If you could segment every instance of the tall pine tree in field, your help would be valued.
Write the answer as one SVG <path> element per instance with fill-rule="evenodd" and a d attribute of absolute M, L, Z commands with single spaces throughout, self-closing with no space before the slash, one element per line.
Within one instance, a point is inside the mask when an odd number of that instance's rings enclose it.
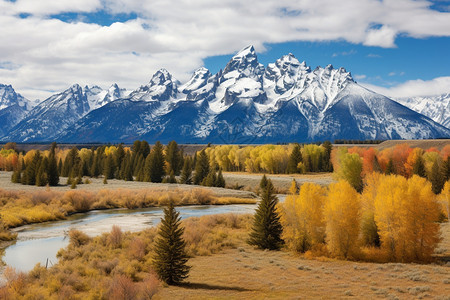
<path fill-rule="evenodd" d="M 302 156 L 300 146 L 301 145 L 295 144 L 293 149 L 289 157 L 287 168 L 287 173 L 291 173 L 290 174 L 299 172 L 298 165 L 301 161 L 302 163 Z"/>
<path fill-rule="evenodd" d="M 183 184 L 192 184 L 192 161 L 190 157 L 185 157 L 183 167 L 180 178 L 180 183 Z"/>
<path fill-rule="evenodd" d="M 201 184 L 204 179 L 208 176 L 209 172 L 209 159 L 204 149 L 197 155 L 196 160 L 195 169 L 194 180 L 194 184 L 198 185 Z"/>
<path fill-rule="evenodd" d="M 56 153 L 56 143 L 54 142 L 51 147 L 50 153 L 48 159 L 48 166 L 46 171 L 47 173 L 47 180 L 49 185 L 52 186 L 57 186 L 59 182 L 59 174 L 55 151 Z"/>
<path fill-rule="evenodd" d="M 170 201 L 168 207 L 164 209 L 164 215 L 158 232 L 158 236 L 155 245 L 155 251 L 154 264 L 155 270 L 161 280 L 171 285 L 178 284 L 183 280 L 188 277 L 190 267 L 187 265 L 188 257 L 185 250 L 186 243 L 182 237 L 184 230 L 180 223 L 181 219 L 178 212 L 175 209 L 172 201 Z"/>
<path fill-rule="evenodd" d="M 158 141 L 157 141 L 154 146 L 149 155 L 150 159 L 149 163 L 150 179 L 151 182 L 160 183 L 165 175 L 165 162 L 162 144 Z"/>
<path fill-rule="evenodd" d="M 261 249 L 278 250 L 284 243 L 281 238 L 282 230 L 282 226 L 280 222 L 280 217 L 277 211 L 277 206 L 278 200 L 274 192 L 274 188 L 272 182 L 268 180 L 262 195 L 262 198 L 258 205 L 254 217 L 253 225 L 248 242 L 251 245 L 256 246 Z"/>
<path fill-rule="evenodd" d="M 179 148 L 177 143 L 175 141 L 171 141 L 168 145 L 166 149 L 166 152 L 165 159 L 167 163 L 167 173 L 170 174 L 172 170 L 173 171 L 175 175 L 179 175 L 181 169 L 183 165 L 183 158 L 182 153 Z"/>

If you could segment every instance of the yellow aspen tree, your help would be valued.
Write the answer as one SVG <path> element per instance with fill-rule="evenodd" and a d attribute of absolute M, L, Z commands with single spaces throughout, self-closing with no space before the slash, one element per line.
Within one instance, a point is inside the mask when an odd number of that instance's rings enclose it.
<path fill-rule="evenodd" d="M 377 189 L 380 179 L 382 176 L 379 172 L 374 172 L 366 175 L 365 181 L 364 190 L 361 196 L 361 236 L 363 245 L 371 247 L 376 247 L 380 246 L 380 240 L 378 232 L 378 228 L 376 224 L 374 216 L 375 214 L 375 209 L 374 204 L 377 193 Z"/>
<path fill-rule="evenodd" d="M 381 178 L 377 188 L 377 192 L 374 204 L 375 212 L 375 219 L 379 232 L 382 247 L 386 250 L 390 259 L 395 261 L 397 253 L 398 245 L 400 239 L 399 234 L 401 233 L 402 225 L 401 219 L 403 218 L 402 200 L 407 190 L 407 183 L 404 177 L 393 175 L 389 175 Z"/>
<path fill-rule="evenodd" d="M 387 252 L 392 261 L 406 262 L 415 261 L 429 261 L 439 241 L 439 226 L 436 222 L 439 217 L 439 205 L 431 189 L 431 184 L 425 179 L 415 175 L 408 180 L 400 176 L 393 175 L 384 177 L 380 180 L 375 201 L 375 220 L 378 226 L 382 246 Z"/>
<path fill-rule="evenodd" d="M 357 251 L 358 238 L 360 227 L 360 201 L 359 196 L 355 189 L 346 181 L 341 181 L 330 185 L 327 199 L 324 208 L 324 217 L 326 224 L 326 240 L 328 249 L 333 256 L 347 258 L 352 256 Z"/>
<path fill-rule="evenodd" d="M 424 178 L 414 175 L 408 182 L 408 189 L 407 191 L 404 212 L 404 234 L 400 236 L 405 240 L 400 244 L 404 247 L 400 250 L 405 261 L 417 261 L 421 262 L 429 261 L 440 240 L 439 233 L 439 224 L 437 223 L 440 213 L 440 208 L 435 195 L 432 190 L 431 184 Z"/>
<path fill-rule="evenodd" d="M 323 207 L 326 197 L 326 188 L 316 184 L 310 183 L 306 183 L 301 186 L 299 194 L 291 194 L 287 197 L 283 206 L 282 222 L 283 226 L 283 237 L 288 247 L 297 252 L 304 252 L 314 247 L 315 245 L 324 243 L 325 235 L 325 223 L 323 217 Z"/>

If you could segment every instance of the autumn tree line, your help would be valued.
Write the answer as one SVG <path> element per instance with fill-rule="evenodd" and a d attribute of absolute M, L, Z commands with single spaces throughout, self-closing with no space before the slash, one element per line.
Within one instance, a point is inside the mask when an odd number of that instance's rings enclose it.
<path fill-rule="evenodd" d="M 448 145 L 440 151 L 435 148 L 430 148 L 426 150 L 419 148 L 412 148 L 405 144 L 399 144 L 394 147 L 385 149 L 380 151 L 374 148 L 355 147 L 351 148 L 340 147 L 335 149 L 332 153 L 331 159 L 337 178 L 346 180 L 360 193 L 364 187 L 363 183 L 365 178 L 374 172 L 387 175 L 399 175 L 409 179 L 414 175 L 425 178 L 431 183 L 433 192 L 438 195 L 443 188 L 445 183 L 450 179 L 450 145 Z"/>
<path fill-rule="evenodd" d="M 280 221 L 283 227 L 282 238 L 288 248 L 296 252 L 309 254 L 313 256 L 322 256 L 380 262 L 429 262 L 440 240 L 438 221 L 442 220 L 442 216 L 449 216 L 450 194 L 450 182 L 447 181 L 441 194 L 436 196 L 432 189 L 432 184 L 424 178 L 417 175 L 408 178 L 398 175 L 386 175 L 374 172 L 365 178 L 364 191 L 360 194 L 346 181 L 342 180 L 327 187 L 305 182 L 299 189 L 293 182 L 291 193 L 279 207 Z"/>
<path fill-rule="evenodd" d="M 128 181 L 141 181 L 145 182 L 194 184 L 206 186 L 225 187 L 225 181 L 220 167 L 216 165 L 211 165 L 205 150 L 200 151 L 192 157 L 183 155 L 185 154 L 174 140 L 164 147 L 159 141 L 152 147 L 145 141 L 135 141 L 131 147 L 125 147 L 121 144 L 114 146 L 104 146 L 89 149 L 85 148 L 79 149 L 75 147 L 69 150 L 58 149 L 55 142 L 49 151 L 30 150 L 25 154 L 20 154 L 8 149 L 8 157 L 11 157 L 11 167 L 4 170 L 13 170 L 11 182 L 41 186 L 49 185 L 54 186 L 59 184 L 59 176 L 67 177 L 67 183 L 75 188 L 77 184 L 88 183 L 88 178 L 83 181 L 83 177 L 103 177 L 105 185 L 109 179 L 118 179 Z"/>

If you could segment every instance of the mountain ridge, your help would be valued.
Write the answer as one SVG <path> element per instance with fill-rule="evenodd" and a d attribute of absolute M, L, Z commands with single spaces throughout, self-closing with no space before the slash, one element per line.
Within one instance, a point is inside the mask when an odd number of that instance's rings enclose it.
<path fill-rule="evenodd" d="M 47 131 L 47 138 L 63 142 L 128 142 L 140 138 L 165 141 L 176 140 L 182 143 L 248 143 L 307 142 L 329 139 L 400 139 L 450 137 L 450 130 L 428 118 L 386 97 L 360 86 L 344 68 L 335 68 L 331 65 L 312 69 L 289 53 L 266 67 L 259 63 L 254 47 L 249 45 L 237 53 L 227 64 L 224 69 L 213 75 L 210 71 L 203 67 L 196 70 L 188 81 L 183 84 L 176 79 L 165 69 L 157 70 L 149 82 L 128 94 L 121 95 L 103 102 L 88 101 L 82 99 L 83 91 L 69 93 L 73 99 L 70 115 L 64 117 L 63 125 Z M 45 132 L 37 132 L 36 119 L 40 129 L 50 127 L 41 120 L 52 116 L 49 103 L 61 103 L 60 93 L 49 98 L 39 105 L 47 107 L 47 115 L 39 113 L 37 108 L 2 138 L 19 141 L 38 141 L 44 137 Z M 100 103 L 92 109 L 90 103 Z M 60 120 L 64 113 L 58 114 Z"/>

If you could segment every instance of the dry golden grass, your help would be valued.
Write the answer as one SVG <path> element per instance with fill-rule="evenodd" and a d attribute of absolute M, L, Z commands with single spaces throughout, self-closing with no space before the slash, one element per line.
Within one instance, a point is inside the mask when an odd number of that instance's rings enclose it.
<path fill-rule="evenodd" d="M 56 220 L 63 219 L 68 215 L 79 212 L 84 212 L 96 209 L 126 208 L 130 209 L 151 207 L 167 205 L 169 201 L 174 201 L 175 205 L 186 205 L 235 204 L 240 203 L 244 204 L 255 203 L 257 199 L 230 197 L 218 197 L 209 190 L 201 188 L 195 188 L 188 190 L 180 190 L 174 189 L 169 191 L 163 188 L 158 187 L 150 189 L 130 190 L 125 189 L 90 191 L 79 190 L 65 192 L 61 191 L 41 190 L 31 192 L 17 191 L 10 191 L 0 190 L 0 216 L 2 221 L 1 225 L 7 228 L 15 227 L 26 224 L 37 223 Z M 0 229 L 0 240 L 7 240 L 7 233 L 3 234 Z"/>

